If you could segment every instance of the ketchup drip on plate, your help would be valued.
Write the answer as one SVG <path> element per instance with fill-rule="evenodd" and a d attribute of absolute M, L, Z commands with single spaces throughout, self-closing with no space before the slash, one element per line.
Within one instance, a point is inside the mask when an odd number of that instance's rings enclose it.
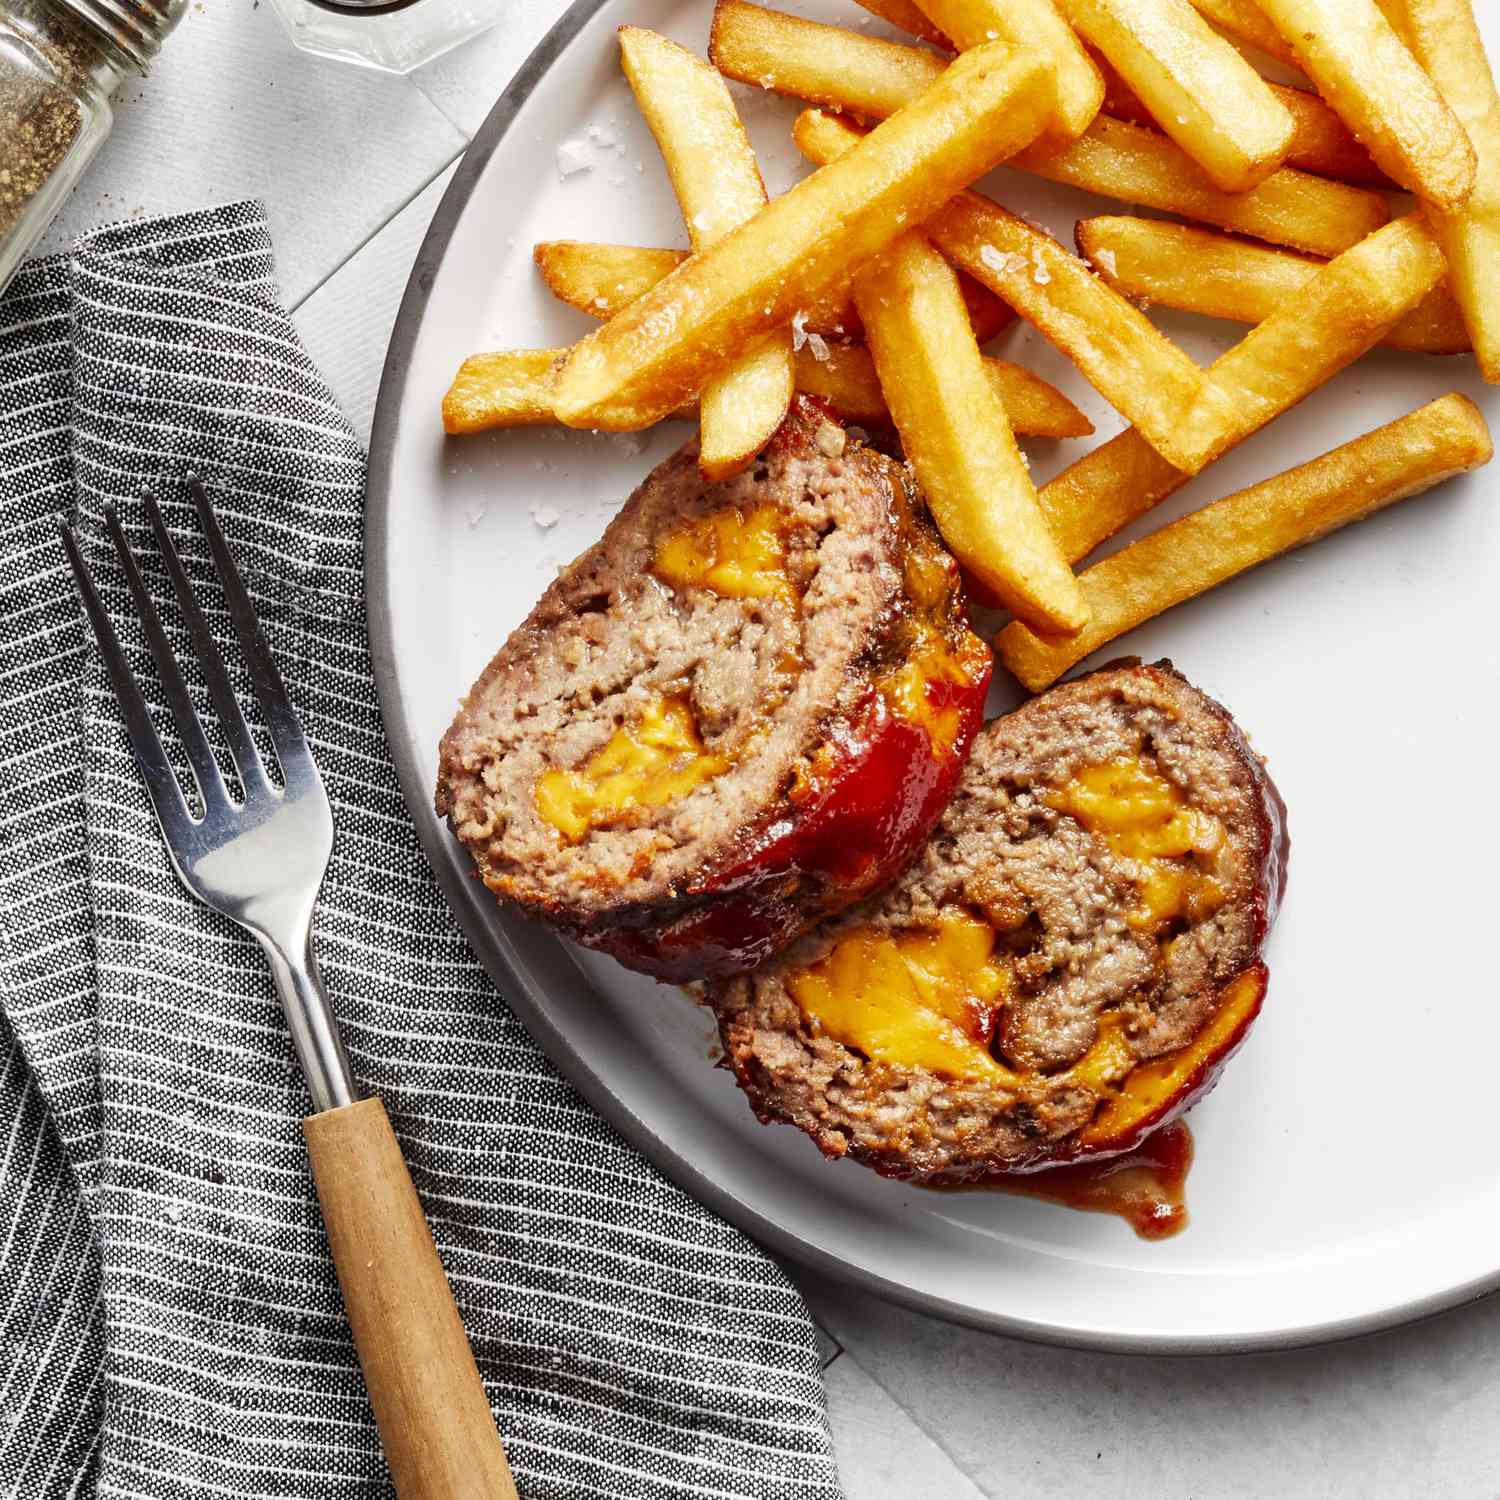
<path fill-rule="evenodd" d="M 940 1191 L 985 1190 L 1038 1198 L 1081 1211 L 1113 1214 L 1123 1219 L 1142 1239 L 1159 1240 L 1178 1234 L 1189 1222 L 1185 1198 L 1186 1179 L 1193 1160 L 1193 1137 L 1185 1120 L 1172 1121 L 1123 1154 L 1096 1161 L 1076 1163 L 1025 1174 L 999 1174 L 969 1183 L 935 1185 Z"/>

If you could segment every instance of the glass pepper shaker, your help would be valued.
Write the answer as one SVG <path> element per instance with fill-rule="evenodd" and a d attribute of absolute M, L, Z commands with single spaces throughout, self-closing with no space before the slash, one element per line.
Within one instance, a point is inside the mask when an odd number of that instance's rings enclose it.
<path fill-rule="evenodd" d="M 395 73 L 406 73 L 495 25 L 500 16 L 502 0 L 272 0 L 295 45 L 311 53 Z"/>
<path fill-rule="evenodd" d="M 110 131 L 113 120 L 110 95 L 127 74 L 144 75 L 161 44 L 184 12 L 188 0 L 0 0 L 0 291 L 44 231 Z"/>

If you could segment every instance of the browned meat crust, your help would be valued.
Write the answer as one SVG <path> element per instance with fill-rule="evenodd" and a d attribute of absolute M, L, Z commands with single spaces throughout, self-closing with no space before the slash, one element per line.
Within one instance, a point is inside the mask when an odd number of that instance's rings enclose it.
<path fill-rule="evenodd" d="M 812 931 L 761 971 L 709 988 L 730 1067 L 762 1120 L 796 1124 L 830 1157 L 849 1155 L 888 1175 L 951 1181 L 1046 1166 L 1084 1153 L 1080 1136 L 1109 1096 L 1065 1077 L 1097 1041 L 1103 1017 L 1116 1012 L 1136 1062 L 1162 1057 L 1193 1042 L 1212 1017 L 1227 984 L 1253 967 L 1284 887 L 1287 847 L 1283 807 L 1260 762 L 1227 712 L 1165 664 L 1127 663 L 1064 684 L 982 730 L 953 799 L 918 860 L 894 886 Z M 987 915 L 1002 932 L 1016 980 L 989 1049 L 1020 1081 L 957 1077 L 871 1059 L 833 1037 L 797 1003 L 786 978 L 829 954 L 840 937 L 862 928 L 897 933 L 929 930 L 953 909 Z M 1152 935 L 1130 922 L 1141 872 L 1068 812 L 1055 807 L 1056 791 L 1083 767 L 1143 754 L 1197 808 L 1217 819 L 1227 833 L 1211 864 L 1225 900 L 1209 914 Z M 1194 1098 L 1212 1083 L 1222 1057 L 1193 1076 Z M 1191 1101 L 1185 1098 L 1151 1122 L 1153 1128 Z"/>
<path fill-rule="evenodd" d="M 963 621 L 956 568 L 940 547 L 901 466 L 850 439 L 811 402 L 802 399 L 752 468 L 720 484 L 702 482 L 691 443 L 649 475 L 596 544 L 556 580 L 473 686 L 441 745 L 436 801 L 491 890 L 645 972 L 680 980 L 743 971 L 822 917 L 850 903 L 899 871 L 935 821 L 978 723 L 989 657 Z M 665 694 L 687 703 L 704 749 L 730 767 L 660 805 L 638 806 L 577 838 L 563 837 L 539 812 L 535 787 L 551 770 L 576 771 Z M 901 749 L 901 773 L 883 793 L 866 776 L 855 821 L 830 817 L 850 801 L 854 772 L 894 730 L 873 686 L 917 649 L 919 613 L 979 662 L 958 740 L 932 773 L 923 772 L 923 739 Z M 749 518 L 769 503 L 784 525 L 784 568 L 791 592 L 733 598 L 707 587 L 672 587 L 652 570 L 662 538 L 716 517 Z M 918 611 L 911 593 L 914 558 L 940 586 Z M 900 835 L 880 851 L 860 830 L 882 819 Z"/>

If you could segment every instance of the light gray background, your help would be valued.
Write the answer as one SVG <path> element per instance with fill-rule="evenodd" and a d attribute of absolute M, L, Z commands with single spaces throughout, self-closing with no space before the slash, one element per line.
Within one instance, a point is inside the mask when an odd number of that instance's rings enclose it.
<path fill-rule="evenodd" d="M 1197 1361 L 1108 1356 L 1040 1348 L 947 1326 L 793 1269 L 827 1335 L 829 1401 L 850 1500 L 1108 1495 L 1166 1500 L 1274 1496 L 1500 1497 L 1500 1297 L 1407 1329 L 1321 1351 Z M 368 432 L 385 345 L 413 257 L 455 162 L 501 90 L 561 7 L 555 0 L 507 0 L 495 31 L 402 80 L 307 58 L 288 44 L 272 9 L 258 0 L 197 0 L 148 81 L 121 90 L 115 135 L 51 233 L 50 247 L 101 221 L 259 194 L 270 205 L 284 294 L 310 347 L 362 435 Z"/>

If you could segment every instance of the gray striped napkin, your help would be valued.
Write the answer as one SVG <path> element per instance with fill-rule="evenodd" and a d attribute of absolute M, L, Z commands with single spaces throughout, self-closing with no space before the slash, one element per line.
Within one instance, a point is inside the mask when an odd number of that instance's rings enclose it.
<path fill-rule="evenodd" d="M 206 590 L 210 576 L 181 485 L 190 470 L 205 475 L 308 728 L 336 810 L 337 842 L 316 925 L 323 965 L 361 1080 L 385 1096 L 427 1207 L 525 1497 L 838 1496 L 811 1323 L 795 1290 L 761 1252 L 642 1162 L 551 1070 L 469 954 L 423 861 L 386 754 L 367 655 L 361 581 L 363 454 L 278 304 L 262 209 L 239 204 L 201 214 L 103 229 L 66 258 L 28 267 L 0 303 L 0 1307 L 0 1496 L 363 1497 L 388 1490 L 307 1174 L 297 1121 L 307 1104 L 261 955 L 250 940 L 188 899 L 176 885 L 63 568 L 55 523 L 74 511 L 91 559 L 120 617 L 126 600 L 101 531 L 101 507 L 113 501 L 146 552 L 140 493 L 155 491 Z"/>

